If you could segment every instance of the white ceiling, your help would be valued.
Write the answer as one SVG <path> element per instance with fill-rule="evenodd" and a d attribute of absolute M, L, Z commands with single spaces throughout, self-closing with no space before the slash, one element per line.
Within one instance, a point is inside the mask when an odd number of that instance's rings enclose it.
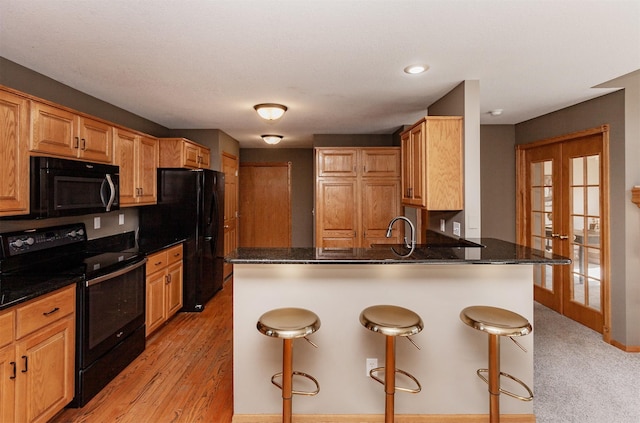
<path fill-rule="evenodd" d="M 237 140 L 242 147 L 266 147 L 258 135 L 273 132 L 285 137 L 278 147 L 311 147 L 312 134 L 340 134 L 389 133 L 424 116 L 428 106 L 464 80 L 480 80 L 482 124 L 514 124 L 612 91 L 592 87 L 640 68 L 640 1 L 516 0 L 281 0 L 0 0 L 0 55 L 86 93 L 170 128 L 219 128 Z M 280 102 L 290 108 L 282 119 L 272 124 L 259 120 L 252 105 L 264 102 Z M 422 75 L 406 75 L 402 69 L 412 63 L 427 63 L 431 69 Z M 487 112 L 498 107 L 505 110 L 501 117 L 491 117 Z"/>

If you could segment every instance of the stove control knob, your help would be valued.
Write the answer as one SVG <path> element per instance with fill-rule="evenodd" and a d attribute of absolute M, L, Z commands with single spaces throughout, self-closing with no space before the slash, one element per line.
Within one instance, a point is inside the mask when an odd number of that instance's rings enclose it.
<path fill-rule="evenodd" d="M 77 231 L 74 230 L 70 231 L 67 235 L 67 236 L 72 238 L 76 236 L 76 232 Z"/>
<path fill-rule="evenodd" d="M 20 248 L 24 245 L 23 240 L 19 239 L 17 239 L 11 244 L 16 248 Z"/>
<path fill-rule="evenodd" d="M 34 238 L 30 237 L 25 240 L 25 243 L 30 246 L 34 244 L 35 242 Z"/>
<path fill-rule="evenodd" d="M 80 236 L 83 236 L 84 234 L 84 230 L 82 229 L 78 229 L 77 233 L 79 237 Z"/>

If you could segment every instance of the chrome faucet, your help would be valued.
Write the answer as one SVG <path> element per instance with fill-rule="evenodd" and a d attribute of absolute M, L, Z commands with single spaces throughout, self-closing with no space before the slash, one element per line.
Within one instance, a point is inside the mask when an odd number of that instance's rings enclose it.
<path fill-rule="evenodd" d="M 404 240 L 405 246 L 413 251 L 415 247 L 416 243 L 416 238 L 415 227 L 411 220 L 404 216 L 397 216 L 391 220 L 387 228 L 386 237 L 390 239 L 392 232 L 392 228 L 394 224 L 397 220 L 402 220 L 408 223 L 410 227 L 411 231 L 410 240 L 407 240 L 407 238 L 405 235 Z"/>

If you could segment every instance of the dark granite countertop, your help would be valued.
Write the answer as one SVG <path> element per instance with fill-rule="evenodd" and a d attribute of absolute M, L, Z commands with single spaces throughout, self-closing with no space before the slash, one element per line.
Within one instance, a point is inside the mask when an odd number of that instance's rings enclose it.
<path fill-rule="evenodd" d="M 144 254 L 148 256 L 149 255 L 155 253 L 164 249 L 172 247 L 186 241 L 186 238 L 152 238 L 148 239 L 139 239 L 137 243 L 137 251 Z"/>
<path fill-rule="evenodd" d="M 340 249 L 302 248 L 239 248 L 224 258 L 227 262 L 235 264 L 427 264 L 431 265 L 464 264 L 541 264 L 560 265 L 572 263 L 570 259 L 556 254 L 551 254 L 509 242 L 491 238 L 483 238 L 475 241 L 482 246 L 450 247 L 442 244 L 417 246 L 412 254 L 405 256 L 409 251 L 406 247 L 398 245 L 378 245 L 371 248 Z"/>
<path fill-rule="evenodd" d="M 84 276 L 70 275 L 68 276 L 62 276 L 51 278 L 44 282 L 32 284 L 25 284 L 24 277 L 4 277 L 0 282 L 0 311 L 12 307 L 67 286 L 84 281 Z"/>

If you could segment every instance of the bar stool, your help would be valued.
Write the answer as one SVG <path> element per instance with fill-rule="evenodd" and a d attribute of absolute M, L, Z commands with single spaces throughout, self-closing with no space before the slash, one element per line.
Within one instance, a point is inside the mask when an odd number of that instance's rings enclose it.
<path fill-rule="evenodd" d="M 489 358 L 488 369 L 478 369 L 477 374 L 488 386 L 488 390 L 490 394 L 490 423 L 496 423 L 500 421 L 499 400 L 500 392 L 523 401 L 530 401 L 534 398 L 531 389 L 522 381 L 507 373 L 500 371 L 500 336 L 507 336 L 526 353 L 526 349 L 512 337 L 527 335 L 532 331 L 532 327 L 528 320 L 521 315 L 505 309 L 487 306 L 471 306 L 463 309 L 460 314 L 460 319 L 469 326 L 477 330 L 487 332 L 489 336 L 488 348 Z M 524 397 L 500 388 L 500 376 L 506 377 L 516 382 L 526 389 L 528 396 Z M 488 373 L 488 380 L 483 374 Z"/>
<path fill-rule="evenodd" d="M 372 369 L 369 374 L 372 379 L 384 385 L 385 393 L 385 423 L 394 423 L 394 396 L 396 390 L 412 393 L 417 393 L 421 391 L 421 385 L 415 377 L 405 371 L 396 368 L 395 345 L 396 337 L 401 336 L 406 337 L 416 348 L 420 349 L 409 336 L 419 333 L 424 327 L 423 321 L 418 314 L 405 308 L 391 305 L 375 305 L 367 308 L 362 311 L 359 318 L 361 324 L 368 329 L 386 336 L 385 366 Z M 417 388 L 396 387 L 395 382 L 395 373 L 400 373 L 408 377 L 416 384 Z M 384 370 L 384 381 L 376 375 Z"/>
<path fill-rule="evenodd" d="M 316 348 L 318 346 L 306 337 L 319 329 L 321 322 L 316 314 L 308 310 L 300 308 L 279 308 L 264 313 L 257 322 L 257 330 L 268 337 L 283 338 L 283 371 L 273 375 L 270 382 L 282 390 L 282 419 L 283 423 L 292 423 L 292 395 L 302 395 L 315 396 L 320 390 L 318 381 L 313 377 L 303 372 L 293 371 L 293 342 L 295 338 L 303 338 Z M 312 381 L 317 388 L 313 391 L 303 391 L 293 390 L 293 375 L 302 376 Z M 275 381 L 278 377 L 282 378 L 282 384 Z"/>

